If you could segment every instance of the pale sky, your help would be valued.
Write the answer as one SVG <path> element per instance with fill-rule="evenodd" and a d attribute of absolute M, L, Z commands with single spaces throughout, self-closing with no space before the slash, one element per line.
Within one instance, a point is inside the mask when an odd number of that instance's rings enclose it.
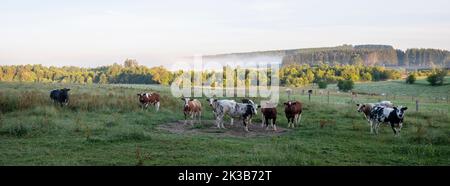
<path fill-rule="evenodd" d="M 84 0 L 70 1 L 52 0 L 0 0 L 0 65 L 21 64 L 37 64 L 62 66 L 67 65 L 93 67 L 115 63 L 121 63 L 127 58 L 137 59 L 140 63 L 148 66 L 163 65 L 169 66 L 179 57 L 187 56 L 239 52 L 333 46 L 345 44 L 388 44 L 400 49 L 413 48 L 436 48 L 450 50 L 450 0 L 375 0 L 371 1 L 349 0 L 326 0 L 292 1 L 272 0 L 262 1 L 244 0 L 198 1 L 194 0 L 182 1 L 162 0 L 158 1 L 142 0 Z"/>

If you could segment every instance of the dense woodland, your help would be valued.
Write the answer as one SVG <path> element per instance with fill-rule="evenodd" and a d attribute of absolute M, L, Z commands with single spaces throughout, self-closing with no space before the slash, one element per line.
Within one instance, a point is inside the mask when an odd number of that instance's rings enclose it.
<path fill-rule="evenodd" d="M 10 81 L 33 82 L 55 82 L 66 83 L 89 84 L 95 83 L 104 84 L 115 84 L 119 83 L 140 84 L 159 84 L 168 85 L 172 79 L 173 73 L 172 73 L 163 67 L 157 67 L 149 68 L 138 64 L 136 60 L 127 59 L 123 65 L 116 64 L 95 68 L 65 67 L 47 67 L 40 65 L 28 65 L 6 66 L 0 66 L 0 81 Z"/>
<path fill-rule="evenodd" d="M 450 52 L 445 50 L 431 49 L 409 49 L 405 51 L 397 50 L 390 46 L 366 45 L 354 46 L 356 47 L 349 46 L 345 46 L 327 49 L 308 50 L 302 51 L 292 55 L 288 55 L 283 58 L 283 65 L 296 64 L 307 64 L 311 65 L 324 64 L 328 64 L 332 65 L 339 64 L 360 64 L 375 66 L 375 65 L 392 67 L 393 66 L 431 67 L 441 66 L 440 67 L 450 67 Z"/>

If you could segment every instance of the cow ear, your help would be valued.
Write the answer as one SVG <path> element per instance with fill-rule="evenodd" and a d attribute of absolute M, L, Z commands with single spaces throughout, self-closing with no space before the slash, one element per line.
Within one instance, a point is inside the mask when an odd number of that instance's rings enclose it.
<path fill-rule="evenodd" d="M 257 108 L 261 108 L 261 105 L 258 105 Z"/>
<path fill-rule="evenodd" d="M 360 105 L 361 104 L 357 104 L 355 105 L 359 107 Z"/>
<path fill-rule="evenodd" d="M 214 102 L 217 102 L 218 100 L 219 99 L 214 99 Z"/>
<path fill-rule="evenodd" d="M 70 91 L 72 89 L 67 89 L 65 90 Z"/>
<path fill-rule="evenodd" d="M 409 108 L 405 107 L 403 108 L 401 109 L 403 110 L 407 110 Z"/>
<path fill-rule="evenodd" d="M 393 107 L 394 110 L 397 110 L 397 107 Z"/>
<path fill-rule="evenodd" d="M 141 94 L 137 94 L 137 96 L 141 96 Z"/>
<path fill-rule="evenodd" d="M 210 102 L 210 98 L 208 98 L 207 101 Z"/>
<path fill-rule="evenodd" d="M 288 105 L 287 101 L 286 103 L 285 101 L 284 105 Z"/>
<path fill-rule="evenodd" d="M 194 99 L 192 98 L 189 99 L 190 101 L 194 101 Z"/>
<path fill-rule="evenodd" d="M 185 101 L 185 98 L 181 98 L 181 100 Z"/>

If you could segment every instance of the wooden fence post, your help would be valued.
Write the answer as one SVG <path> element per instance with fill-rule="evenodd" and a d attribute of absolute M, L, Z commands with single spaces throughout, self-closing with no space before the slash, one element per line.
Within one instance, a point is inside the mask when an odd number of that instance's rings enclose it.
<path fill-rule="evenodd" d="M 420 100 L 416 99 L 416 112 L 419 112 L 419 101 Z"/>
<path fill-rule="evenodd" d="M 328 91 L 327 95 L 328 105 L 330 102 L 330 91 Z"/>

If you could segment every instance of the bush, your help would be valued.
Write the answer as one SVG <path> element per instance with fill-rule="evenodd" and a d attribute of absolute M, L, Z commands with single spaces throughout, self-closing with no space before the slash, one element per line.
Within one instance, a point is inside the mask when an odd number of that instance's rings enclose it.
<path fill-rule="evenodd" d="M 337 85 L 339 89 L 339 90 L 344 91 L 349 91 L 353 89 L 354 87 L 354 82 L 351 80 L 340 80 Z"/>
<path fill-rule="evenodd" d="M 443 70 L 439 70 L 432 74 L 427 77 L 427 80 L 432 86 L 443 85 L 445 76 L 447 75 L 447 72 L 444 68 Z"/>
<path fill-rule="evenodd" d="M 328 84 L 324 81 L 319 81 L 318 84 L 319 89 L 326 89 Z"/>
<path fill-rule="evenodd" d="M 416 78 L 415 74 L 410 74 L 406 79 L 406 83 L 409 84 L 414 84 L 416 80 Z"/>

